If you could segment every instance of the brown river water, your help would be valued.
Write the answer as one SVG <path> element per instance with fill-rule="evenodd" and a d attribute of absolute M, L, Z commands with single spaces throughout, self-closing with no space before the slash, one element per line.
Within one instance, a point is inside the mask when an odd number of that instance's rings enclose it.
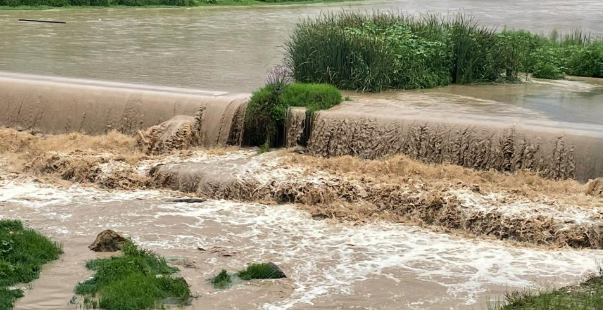
<path fill-rule="evenodd" d="M 594 271 L 602 253 L 594 250 L 546 250 L 511 247 L 499 242 L 469 240 L 402 225 L 382 222 L 357 226 L 313 220 L 309 214 L 290 205 L 272 206 L 215 200 L 191 204 L 169 202 L 178 194 L 171 192 L 149 191 L 104 191 L 76 186 L 63 188 L 46 186 L 32 181 L 5 181 L 0 182 L 0 218 L 20 218 L 33 227 L 63 243 L 65 256 L 43 268 L 42 276 L 16 305 L 16 309 L 75 309 L 69 304 L 75 284 L 91 275 L 83 266 L 84 260 L 94 258 L 95 254 L 86 248 L 98 231 L 109 226 L 124 233 L 143 246 L 154 249 L 176 263 L 197 297 L 190 309 L 485 309 L 488 302 L 500 300 L 501 294 L 514 289 L 558 286 L 574 282 Z M 280 265 L 289 277 L 284 280 L 237 283 L 229 289 L 216 291 L 206 281 L 223 267 L 232 272 L 242 268 L 249 262 L 271 261 Z M 223 252 L 230 252 L 232 256 L 222 256 Z M 210 250 L 221 247 L 222 252 Z M 198 247 L 209 250 L 199 252 Z"/>
<path fill-rule="evenodd" d="M 91 276 L 82 263 L 96 256 L 86 248 L 100 230 L 110 227 L 125 233 L 137 242 L 175 261 L 197 297 L 190 309 L 486 309 L 487 302 L 499 300 L 504 292 L 529 287 L 555 287 L 575 283 L 595 270 L 603 252 L 596 250 L 550 250 L 527 247 L 514 247 L 499 241 L 476 241 L 399 224 L 380 222 L 358 225 L 313 220 L 309 214 L 290 205 L 273 206 L 218 200 L 189 204 L 168 202 L 178 193 L 155 191 L 105 191 L 81 187 L 52 187 L 28 180 L 11 180 L 0 175 L 0 218 L 18 218 L 64 244 L 65 256 L 43 268 L 42 276 L 16 305 L 16 309 L 75 309 L 69 304 L 75 284 Z M 293 6 L 156 9 L 105 9 L 30 11 L 0 11 L 0 71 L 144 84 L 143 89 L 162 84 L 165 97 L 173 87 L 247 93 L 263 84 L 267 70 L 282 61 L 284 41 L 300 18 L 343 9 L 451 13 L 462 10 L 486 25 L 523 28 L 542 33 L 579 29 L 597 36 L 603 35 L 603 1 L 448 0 L 405 1 L 399 0 Z M 324 114 L 337 120 L 357 113 L 377 118 L 410 118 L 449 123 L 521 125 L 524 130 L 564 131 L 580 142 L 592 168 L 601 169 L 600 152 L 595 156 L 603 137 L 603 82 L 599 79 L 572 81 L 538 81 L 509 85 L 452 86 L 432 90 L 361 95 L 350 93 L 354 100 Z M 228 290 L 215 291 L 206 280 L 224 268 L 234 272 L 251 262 L 277 262 L 289 276 L 287 280 L 238 283 Z M 67 25 L 19 23 L 18 18 L 65 20 Z M 203 95 L 222 96 L 227 93 L 208 92 Z M 234 252 L 232 256 L 221 256 L 222 251 Z M 42 89 L 53 94 L 51 87 Z"/>

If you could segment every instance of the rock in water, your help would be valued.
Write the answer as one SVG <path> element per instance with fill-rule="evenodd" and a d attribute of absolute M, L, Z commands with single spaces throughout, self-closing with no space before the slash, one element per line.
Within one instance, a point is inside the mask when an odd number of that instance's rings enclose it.
<path fill-rule="evenodd" d="M 114 231 L 109 229 L 101 232 L 97 236 L 94 242 L 90 246 L 89 244 L 89 249 L 96 252 L 113 252 L 117 251 L 121 249 L 126 239 Z"/>
<path fill-rule="evenodd" d="M 270 262 L 266 264 L 268 267 L 272 268 L 273 273 L 273 277 L 271 277 L 277 279 L 280 278 L 286 278 L 286 276 L 282 270 L 275 264 L 271 262 Z"/>

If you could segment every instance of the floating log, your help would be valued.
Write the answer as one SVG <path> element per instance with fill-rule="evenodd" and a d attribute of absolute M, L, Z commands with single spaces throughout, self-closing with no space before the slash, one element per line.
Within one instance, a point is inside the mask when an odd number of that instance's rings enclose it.
<path fill-rule="evenodd" d="M 19 22 L 34 22 L 45 23 L 62 24 L 66 24 L 66 22 L 62 21 L 52 21 L 44 20 L 26 19 L 19 19 Z"/>

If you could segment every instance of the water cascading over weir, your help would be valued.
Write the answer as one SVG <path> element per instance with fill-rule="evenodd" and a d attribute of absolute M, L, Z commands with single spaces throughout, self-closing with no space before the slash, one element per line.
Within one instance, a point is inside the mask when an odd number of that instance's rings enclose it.
<path fill-rule="evenodd" d="M 285 124 L 285 146 L 305 145 L 307 153 L 325 157 L 348 155 L 371 159 L 400 153 L 429 163 L 450 163 L 480 170 L 494 170 L 510 172 L 526 169 L 537 172 L 542 176 L 553 179 L 575 179 L 583 181 L 603 176 L 603 136 L 559 129 L 530 127 L 514 123 L 485 123 L 458 117 L 436 118 L 414 113 L 408 113 L 402 108 L 397 113 L 373 111 L 369 109 L 355 112 L 354 107 L 345 103 L 341 106 L 309 115 L 301 108 L 290 109 Z M 0 125 L 34 133 L 59 134 L 74 132 L 97 135 L 114 130 L 130 135 L 138 135 L 140 143 L 147 153 L 158 153 L 171 149 L 182 149 L 191 146 L 242 145 L 244 117 L 249 95 L 175 88 L 5 73 L 0 73 Z"/>

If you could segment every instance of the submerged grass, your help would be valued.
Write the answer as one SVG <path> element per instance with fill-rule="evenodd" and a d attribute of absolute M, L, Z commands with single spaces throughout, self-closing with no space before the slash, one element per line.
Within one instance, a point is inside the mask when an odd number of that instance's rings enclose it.
<path fill-rule="evenodd" d="M 12 309 L 13 301 L 23 296 L 23 292 L 18 289 L 11 290 L 10 287 L 20 283 L 28 283 L 39 277 L 41 267 L 46 263 L 57 259 L 62 252 L 61 246 L 57 243 L 53 242 L 46 237 L 31 229 L 25 228 L 21 222 L 17 220 L 0 220 L 0 310 L 7 310 Z"/>
<path fill-rule="evenodd" d="M 167 298 L 174 298 L 183 306 L 191 296 L 188 284 L 181 278 L 175 278 L 171 276 L 179 270 L 168 265 L 165 259 L 152 252 L 139 248 L 129 241 L 123 247 L 123 256 L 114 257 L 89 261 L 85 266 L 89 269 L 95 271 L 94 277 L 78 284 L 75 289 L 75 293 L 81 295 L 90 300 L 96 300 L 101 308 L 111 310 L 133 310 L 154 308 L 163 306 L 163 300 Z"/>
<path fill-rule="evenodd" d="M 228 287 L 232 284 L 232 276 L 224 269 L 222 269 L 220 273 L 212 278 L 211 280 L 210 278 L 210 282 L 214 287 L 216 289 L 224 289 Z"/>
<path fill-rule="evenodd" d="M 502 82 L 518 82 L 520 72 L 534 72 L 534 76 L 558 78 L 566 74 L 596 77 L 603 77 L 603 44 L 578 32 L 566 36 L 552 35 L 548 38 L 525 31 L 498 31 L 494 28 L 481 26 L 471 18 L 461 14 L 453 17 L 443 17 L 438 15 L 406 16 L 399 14 L 379 12 L 371 14 L 351 12 L 342 12 L 322 15 L 315 18 L 308 18 L 299 23 L 286 45 L 286 58 L 296 81 L 307 83 L 326 83 L 334 85 L 341 89 L 349 89 L 361 91 L 379 91 L 389 89 L 416 89 L 437 87 L 454 83 L 458 84 Z"/>

